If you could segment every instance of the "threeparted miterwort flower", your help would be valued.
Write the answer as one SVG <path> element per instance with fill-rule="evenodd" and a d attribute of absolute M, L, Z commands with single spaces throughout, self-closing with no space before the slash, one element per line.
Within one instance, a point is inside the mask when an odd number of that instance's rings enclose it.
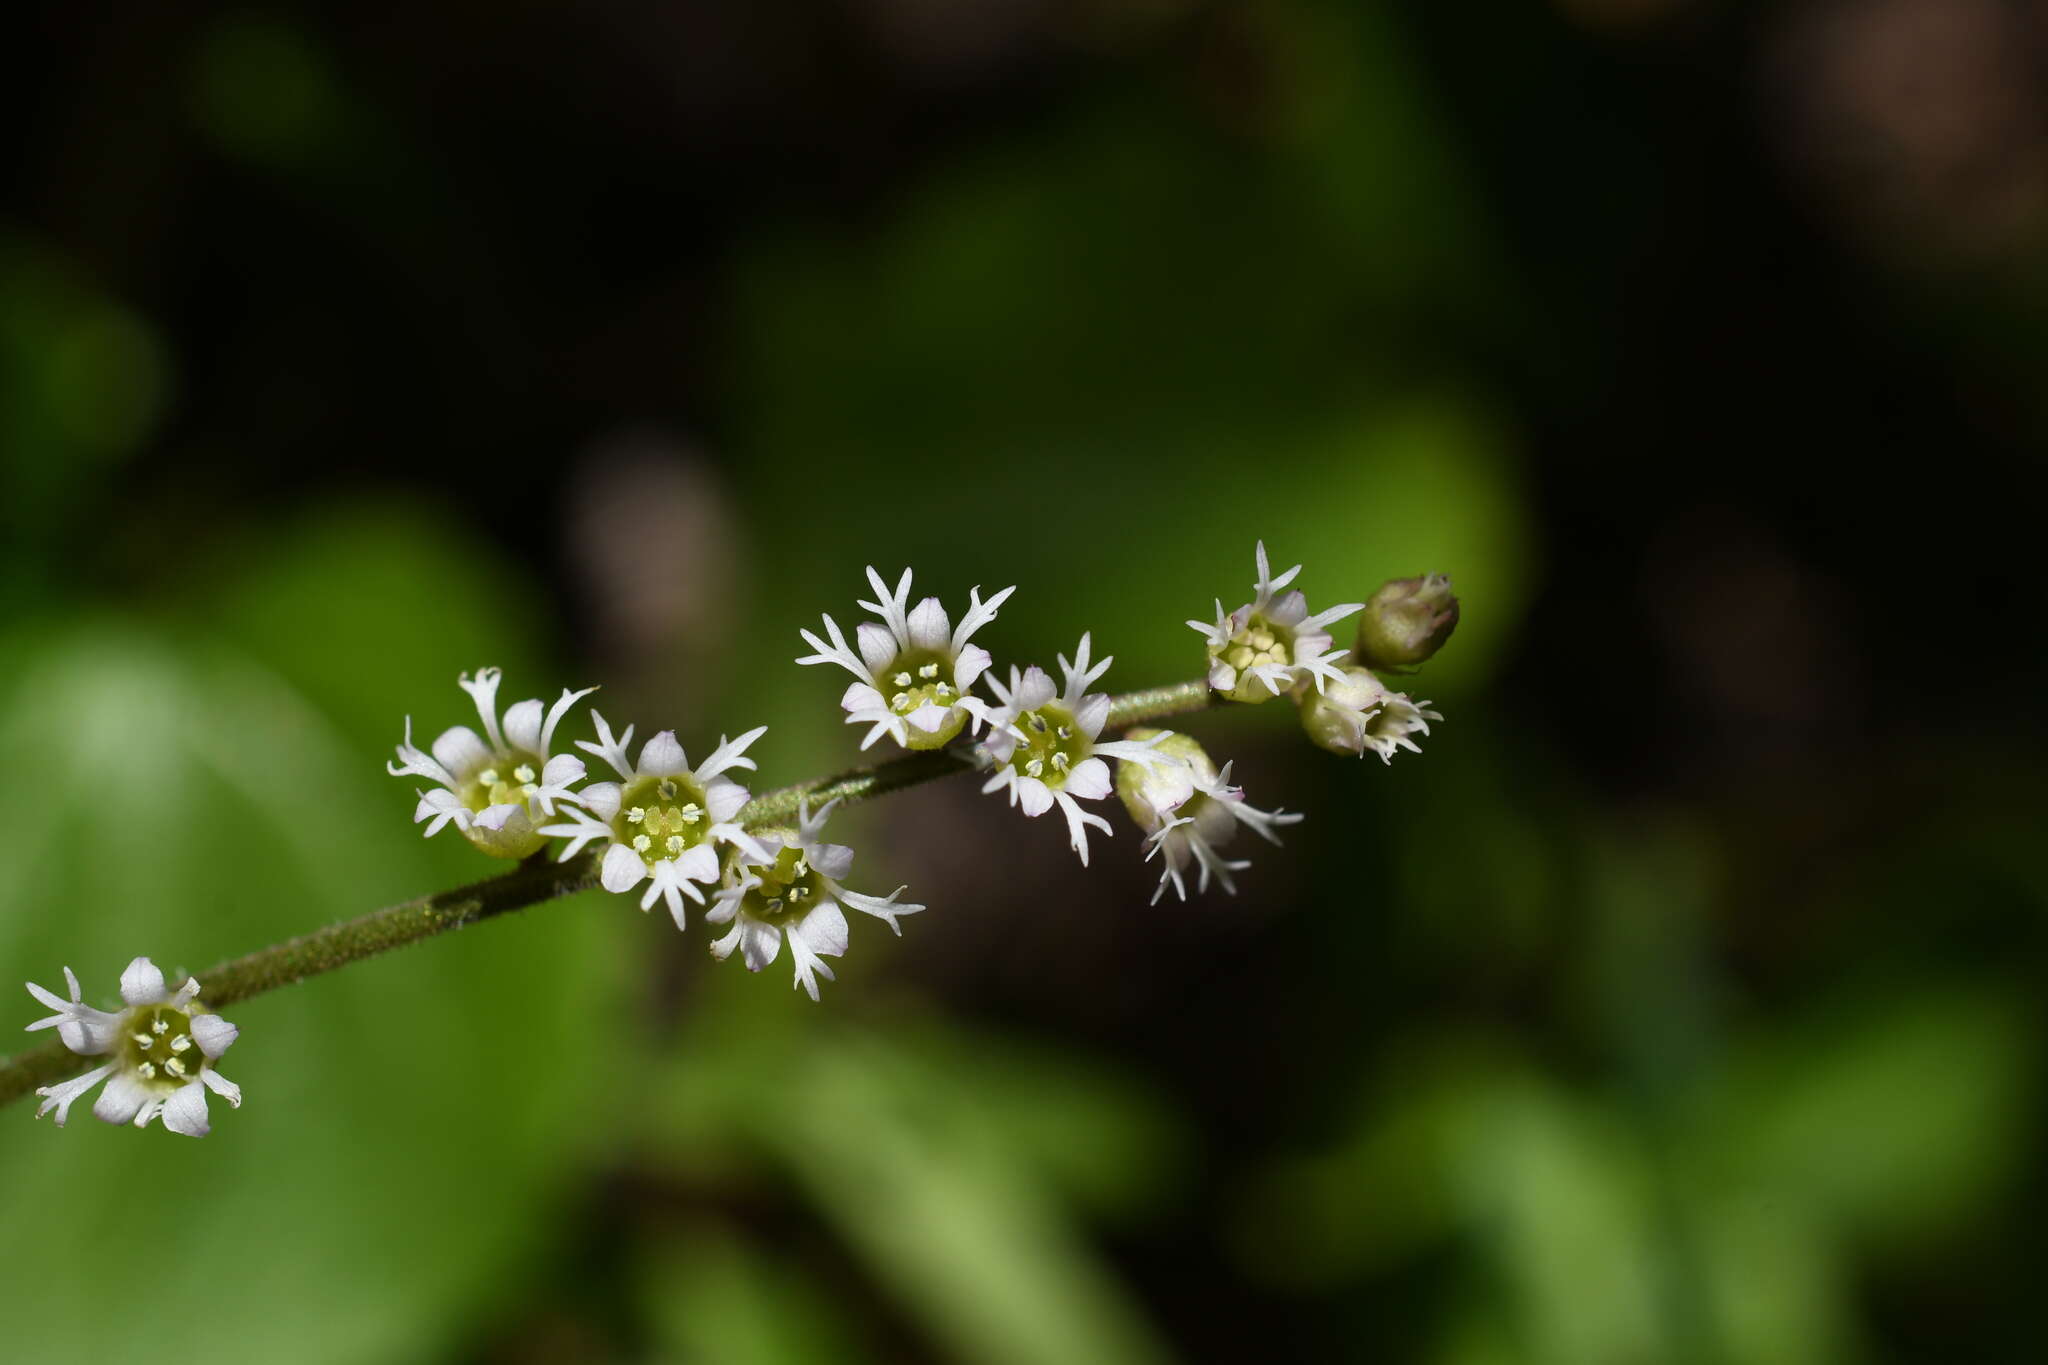
<path fill-rule="evenodd" d="M 57 1126 L 65 1125 L 71 1105 L 104 1079 L 106 1086 L 92 1108 L 96 1118 L 143 1127 L 160 1115 L 166 1128 L 183 1135 L 201 1137 L 210 1131 L 206 1091 L 210 1089 L 238 1107 L 241 1101 L 240 1088 L 220 1075 L 213 1065 L 238 1036 L 238 1029 L 198 1001 L 199 982 L 188 978 L 175 994 L 168 991 L 162 972 L 146 957 L 136 957 L 122 974 L 120 990 L 126 1009 L 114 1014 L 83 1005 L 77 977 L 67 966 L 64 972 L 70 995 L 68 1001 L 30 982 L 27 991 L 56 1014 L 26 1026 L 31 1031 L 55 1027 L 63 1044 L 75 1054 L 107 1058 L 106 1063 L 71 1080 L 36 1090 L 43 1101 L 36 1117 L 54 1110 Z"/>
<path fill-rule="evenodd" d="M 467 726 L 452 726 L 433 742 L 431 755 L 412 745 L 410 716 L 406 720 L 405 739 L 397 748 L 399 762 L 386 765 L 392 776 L 414 775 L 432 779 L 440 788 L 421 791 L 414 822 L 428 822 L 428 837 L 452 822 L 477 848 L 493 856 L 519 860 L 537 851 L 547 842 L 539 827 L 542 819 L 554 817 L 556 803 L 574 801 L 570 788 L 585 777 L 585 763 L 573 754 L 549 754 L 554 730 L 575 702 L 596 689 L 565 690 L 550 709 L 536 698 L 517 702 L 505 712 L 501 728 L 495 701 L 502 670 L 491 666 L 458 681 L 474 700 L 485 732 L 481 737 Z"/>
<path fill-rule="evenodd" d="M 1253 601 L 1226 615 L 1218 599 L 1215 625 L 1192 619 L 1186 623 L 1208 640 L 1209 687 L 1235 701 L 1261 702 L 1310 681 L 1318 688 L 1339 676 L 1337 664 L 1345 652 L 1333 648 L 1327 626 L 1361 609 L 1362 603 L 1345 604 L 1311 615 L 1300 589 L 1284 591 L 1300 571 L 1299 564 L 1276 577 L 1271 574 L 1266 550 L 1261 540 L 1255 553 L 1258 576 Z"/>
<path fill-rule="evenodd" d="M 1184 873 L 1190 861 L 1198 867 L 1198 890 L 1207 891 L 1212 874 L 1234 895 L 1236 888 L 1231 874 L 1249 867 L 1249 861 L 1227 861 L 1216 851 L 1234 838 L 1240 825 L 1279 845 L 1276 827 L 1300 822 L 1302 815 L 1260 810 L 1245 803 L 1241 789 L 1230 785 L 1230 764 L 1219 771 L 1197 741 L 1185 734 L 1138 729 L 1128 732 L 1132 740 L 1156 740 L 1157 752 L 1180 761 L 1177 766 L 1121 764 L 1116 781 L 1117 790 L 1132 818 L 1149 834 L 1146 857 L 1163 852 L 1165 868 L 1152 902 L 1156 903 L 1170 884 L 1182 901 L 1188 899 Z"/>
<path fill-rule="evenodd" d="M 1426 700 L 1417 703 L 1404 693 L 1392 691 L 1366 668 L 1353 666 L 1344 669 L 1341 679 L 1318 692 L 1304 689 L 1300 695 L 1302 727 L 1317 745 L 1334 752 L 1362 757 L 1369 750 L 1388 762 L 1400 748 L 1421 752 L 1412 735 L 1429 733 L 1429 721 L 1444 719 Z"/>
<path fill-rule="evenodd" d="M 1156 753 L 1153 744 L 1128 740 L 1101 742 L 1097 740 L 1110 712 L 1109 696 L 1086 691 L 1112 665 L 1113 655 L 1090 665 L 1091 638 L 1084 632 L 1073 663 L 1058 655 L 1065 688 L 1057 690 L 1049 676 L 1035 665 L 1020 673 L 1013 668 L 1007 688 L 992 673 L 987 680 L 1003 705 L 989 712 L 990 734 L 977 753 L 983 764 L 995 770 L 983 787 L 984 794 L 1006 789 L 1011 804 L 1032 818 L 1058 805 L 1066 818 L 1072 846 L 1085 867 L 1089 856 L 1087 828 L 1092 825 L 1108 835 L 1112 828 L 1101 816 L 1081 810 L 1078 800 L 1098 800 L 1111 794 L 1112 780 L 1105 756 L 1140 766 L 1177 765 L 1179 760 Z"/>
<path fill-rule="evenodd" d="M 971 717 L 979 721 L 985 713 L 981 702 L 969 694 L 974 682 L 991 665 L 987 650 L 967 642 L 973 633 L 991 621 L 1015 587 L 1005 588 L 984 602 L 977 587 L 971 590 L 969 609 L 955 630 L 936 596 L 923 599 L 913 610 L 907 607 L 913 572 L 906 568 L 892 594 L 873 566 L 866 571 L 878 601 L 858 604 L 882 618 L 882 623 L 862 622 L 856 627 L 857 654 L 849 648 L 838 625 L 829 615 L 822 617 L 829 645 L 807 630 L 799 632 L 816 653 L 795 660 L 800 664 L 836 663 L 857 677 L 840 698 L 849 724 L 868 724 L 872 727 L 860 746 L 865 749 L 886 733 L 907 749 L 940 749 L 956 737 Z"/>
<path fill-rule="evenodd" d="M 609 763 L 622 781 L 591 783 L 576 795 L 581 806 L 564 806 L 571 823 L 548 826 L 541 833 L 568 837 L 560 858 L 565 862 L 596 837 L 610 841 L 600 865 L 600 883 L 611 893 L 628 893 L 644 879 L 651 879 L 639 907 L 647 911 L 658 897 L 664 898 L 679 929 L 686 925 L 682 897 L 704 904 L 700 885 L 719 881 L 721 848 L 731 846 L 766 857 L 764 849 L 732 819 L 750 798 L 746 789 L 723 774 L 732 769 L 752 769 L 757 765 L 743 753 L 767 728 L 761 726 L 731 741 L 722 736 L 718 747 L 694 770 L 672 731 L 660 732 L 645 743 L 636 763 L 629 755 L 633 726 L 616 739 L 603 716 L 592 711 L 598 742 L 578 741 L 579 746 Z"/>
<path fill-rule="evenodd" d="M 705 917 L 709 923 L 733 923 L 730 931 L 709 946 L 712 953 L 723 961 L 737 946 L 749 971 L 758 971 L 774 961 L 785 936 L 790 946 L 796 983 L 815 1001 L 819 998 L 818 978 L 835 979 L 823 957 L 843 955 L 849 938 L 843 905 L 883 920 L 900 936 L 899 916 L 924 910 L 923 904 L 897 902 L 904 886 L 883 898 L 847 891 L 838 881 L 850 872 L 854 852 L 847 846 L 822 842 L 820 837 L 834 802 L 829 802 L 814 814 L 802 806 L 796 831 L 759 831 L 760 854 L 730 853 L 725 883 Z"/>

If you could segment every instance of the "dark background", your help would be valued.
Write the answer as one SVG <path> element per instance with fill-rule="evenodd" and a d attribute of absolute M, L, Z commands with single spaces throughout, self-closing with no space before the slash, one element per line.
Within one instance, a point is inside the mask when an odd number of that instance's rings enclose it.
<path fill-rule="evenodd" d="M 1256 848 L 1243 895 L 1156 906 L 1127 822 L 1084 874 L 1057 831 L 947 785 L 845 819 L 866 890 L 907 882 L 932 908 L 894 942 L 864 923 L 822 1006 L 600 895 L 247 1005 L 232 1073 L 251 1096 L 204 1144 L 8 1117 L 0 1205 L 17 1236 L 0 1293 L 22 1354 L 98 1351 L 164 1331 L 217 1359 L 1230 1360 L 1269 1358 L 1588 1363 L 2035 1359 L 2029 1301 L 2041 1248 L 2042 608 L 2032 586 L 2048 420 L 2048 8 L 2021 0 L 1580 0 L 1472 5 L 1036 0 L 642 4 L 32 7 L 6 49 L 10 199 L 0 220 L 0 822 L 0 977 L 109 983 L 134 952 L 193 965 L 492 869 L 450 837 L 420 847 L 378 762 L 409 711 L 428 736 L 461 719 L 455 672 L 502 661 L 510 699 L 601 680 L 600 707 L 700 746 L 764 720 L 763 787 L 854 762 L 831 682 L 788 663 L 821 610 L 848 622 L 864 565 L 911 566 L 957 611 L 969 584 L 1021 587 L 985 640 L 999 660 L 1045 660 L 1090 627 L 1123 689 L 1194 675 L 1201 649 L 1180 621 L 1241 600 L 1261 536 L 1321 607 L 1398 574 L 1450 572 L 1466 603 L 1459 635 L 1412 687 L 1447 713 L 1420 756 L 1360 765 L 1311 749 L 1281 704 L 1191 723 L 1259 803 L 1308 812 L 1284 849 Z M 139 1277 L 134 1322 L 105 1308 L 108 1281 Z"/>

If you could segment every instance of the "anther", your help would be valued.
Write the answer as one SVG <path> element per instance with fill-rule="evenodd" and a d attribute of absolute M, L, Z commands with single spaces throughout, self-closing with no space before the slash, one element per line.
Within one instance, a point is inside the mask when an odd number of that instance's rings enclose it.
<path fill-rule="evenodd" d="M 627 813 L 627 821 L 632 824 L 641 824 L 646 817 L 646 810 L 641 807 L 633 807 Z"/>
<path fill-rule="evenodd" d="M 891 699 L 892 709 L 903 710 L 909 701 L 908 693 L 899 691 Z"/>
<path fill-rule="evenodd" d="M 1056 732 L 1057 738 L 1063 741 L 1071 739 L 1073 735 L 1072 727 L 1063 725 L 1058 727 Z"/>
<path fill-rule="evenodd" d="M 151 1029 L 153 1033 L 160 1035 L 169 1031 L 170 1024 L 165 1019 L 158 1017 L 152 1021 Z"/>
<path fill-rule="evenodd" d="M 1052 757 L 1052 764 L 1055 770 L 1062 773 L 1068 771 L 1071 762 L 1065 753 L 1055 753 Z"/>
<path fill-rule="evenodd" d="M 1043 760 L 1034 757 L 1026 765 L 1026 772 L 1028 776 L 1035 778 L 1041 777 L 1045 767 Z"/>
<path fill-rule="evenodd" d="M 906 688 L 912 684 L 912 675 L 907 671 L 899 671 L 892 679 L 893 683 L 900 688 Z"/>
<path fill-rule="evenodd" d="M 167 1073 L 176 1078 L 183 1079 L 186 1074 L 186 1069 L 182 1061 L 176 1057 L 172 1057 L 165 1062 L 164 1069 Z"/>
<path fill-rule="evenodd" d="M 147 1050 L 153 1047 L 154 1037 L 140 1032 L 131 1035 L 132 1039 L 143 1049 Z"/>
<path fill-rule="evenodd" d="M 157 1068 L 151 1063 L 144 1062 L 138 1069 L 137 1073 L 143 1080 L 154 1080 Z"/>
<path fill-rule="evenodd" d="M 521 783 L 533 783 L 536 776 L 535 770 L 530 765 L 522 764 L 514 769 L 514 778 Z"/>
<path fill-rule="evenodd" d="M 495 768 L 485 768 L 478 776 L 478 780 L 485 785 L 495 785 L 499 780 L 499 774 Z"/>
<path fill-rule="evenodd" d="M 171 1049 L 173 1053 L 183 1054 L 193 1046 L 193 1040 L 189 1034 L 182 1034 L 171 1041 Z"/>
<path fill-rule="evenodd" d="M 648 836 L 643 834 L 636 837 L 632 842 L 633 848 L 638 852 L 644 854 L 652 848 L 652 839 Z"/>
<path fill-rule="evenodd" d="M 925 663 L 918 671 L 920 677 L 926 679 L 932 679 L 937 677 L 940 668 L 936 662 Z"/>
<path fill-rule="evenodd" d="M 682 808 L 680 815 L 681 820 L 686 824 L 696 824 L 702 819 L 702 807 L 694 802 Z"/>
<path fill-rule="evenodd" d="M 658 791 L 663 800 L 673 800 L 676 794 L 676 786 L 673 780 L 663 778 L 658 785 Z"/>

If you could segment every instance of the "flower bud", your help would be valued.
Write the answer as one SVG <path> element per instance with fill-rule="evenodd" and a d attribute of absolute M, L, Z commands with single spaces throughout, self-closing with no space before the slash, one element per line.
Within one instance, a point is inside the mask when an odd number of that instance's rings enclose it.
<path fill-rule="evenodd" d="M 1443 719 L 1440 714 L 1383 685 L 1367 668 L 1353 666 L 1344 670 L 1344 681 L 1327 685 L 1322 692 L 1304 691 L 1300 698 L 1300 719 L 1311 741 L 1332 752 L 1362 757 L 1369 749 L 1387 762 L 1400 747 L 1420 752 L 1411 735 L 1429 733 L 1428 721 Z"/>
<path fill-rule="evenodd" d="M 1459 620 L 1459 604 L 1447 575 L 1434 574 L 1386 582 L 1371 596 L 1361 617 L 1355 648 L 1355 659 L 1369 669 L 1406 673 L 1431 658 L 1450 638 Z"/>

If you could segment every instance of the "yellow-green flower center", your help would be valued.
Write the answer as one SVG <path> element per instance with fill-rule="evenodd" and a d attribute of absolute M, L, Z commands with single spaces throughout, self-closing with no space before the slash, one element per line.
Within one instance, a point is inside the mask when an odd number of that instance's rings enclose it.
<path fill-rule="evenodd" d="M 1021 716 L 1015 726 L 1024 736 L 1017 743 L 1009 763 L 1019 775 L 1039 779 L 1053 789 L 1062 788 L 1073 767 L 1088 757 L 1090 746 L 1070 712 L 1057 703 L 1049 703 Z"/>
<path fill-rule="evenodd" d="M 885 669 L 877 673 L 880 689 L 890 710 L 898 716 L 908 716 L 928 702 L 948 709 L 958 702 L 960 693 L 953 685 L 953 665 L 950 659 L 934 651 L 912 650 L 901 654 Z"/>
<path fill-rule="evenodd" d="M 508 804 L 525 805 L 534 792 L 544 765 L 539 756 L 526 751 L 515 750 L 508 754 L 495 757 L 460 785 L 456 795 L 470 811 L 481 811 L 491 806 Z"/>
<path fill-rule="evenodd" d="M 772 865 L 750 869 L 759 884 L 749 888 L 742 899 L 741 911 L 759 921 L 778 925 L 800 918 L 814 908 L 827 893 L 823 880 L 809 865 L 800 848 L 792 845 L 781 849 Z"/>
<path fill-rule="evenodd" d="M 1219 651 L 1220 657 L 1241 673 L 1249 669 L 1264 665 L 1288 666 L 1292 664 L 1293 630 L 1272 623 L 1261 614 L 1254 614 Z"/>
<path fill-rule="evenodd" d="M 629 785 L 622 794 L 620 813 L 612 823 L 615 834 L 650 863 L 677 857 L 706 839 L 712 819 L 703 789 L 685 777 L 648 777 Z"/>
<path fill-rule="evenodd" d="M 208 1063 L 191 1031 L 189 1016 L 182 1010 L 164 1004 L 131 1010 L 125 1021 L 126 1033 L 118 1042 L 123 1068 L 146 1084 L 161 1091 L 174 1090 L 195 1079 Z"/>

